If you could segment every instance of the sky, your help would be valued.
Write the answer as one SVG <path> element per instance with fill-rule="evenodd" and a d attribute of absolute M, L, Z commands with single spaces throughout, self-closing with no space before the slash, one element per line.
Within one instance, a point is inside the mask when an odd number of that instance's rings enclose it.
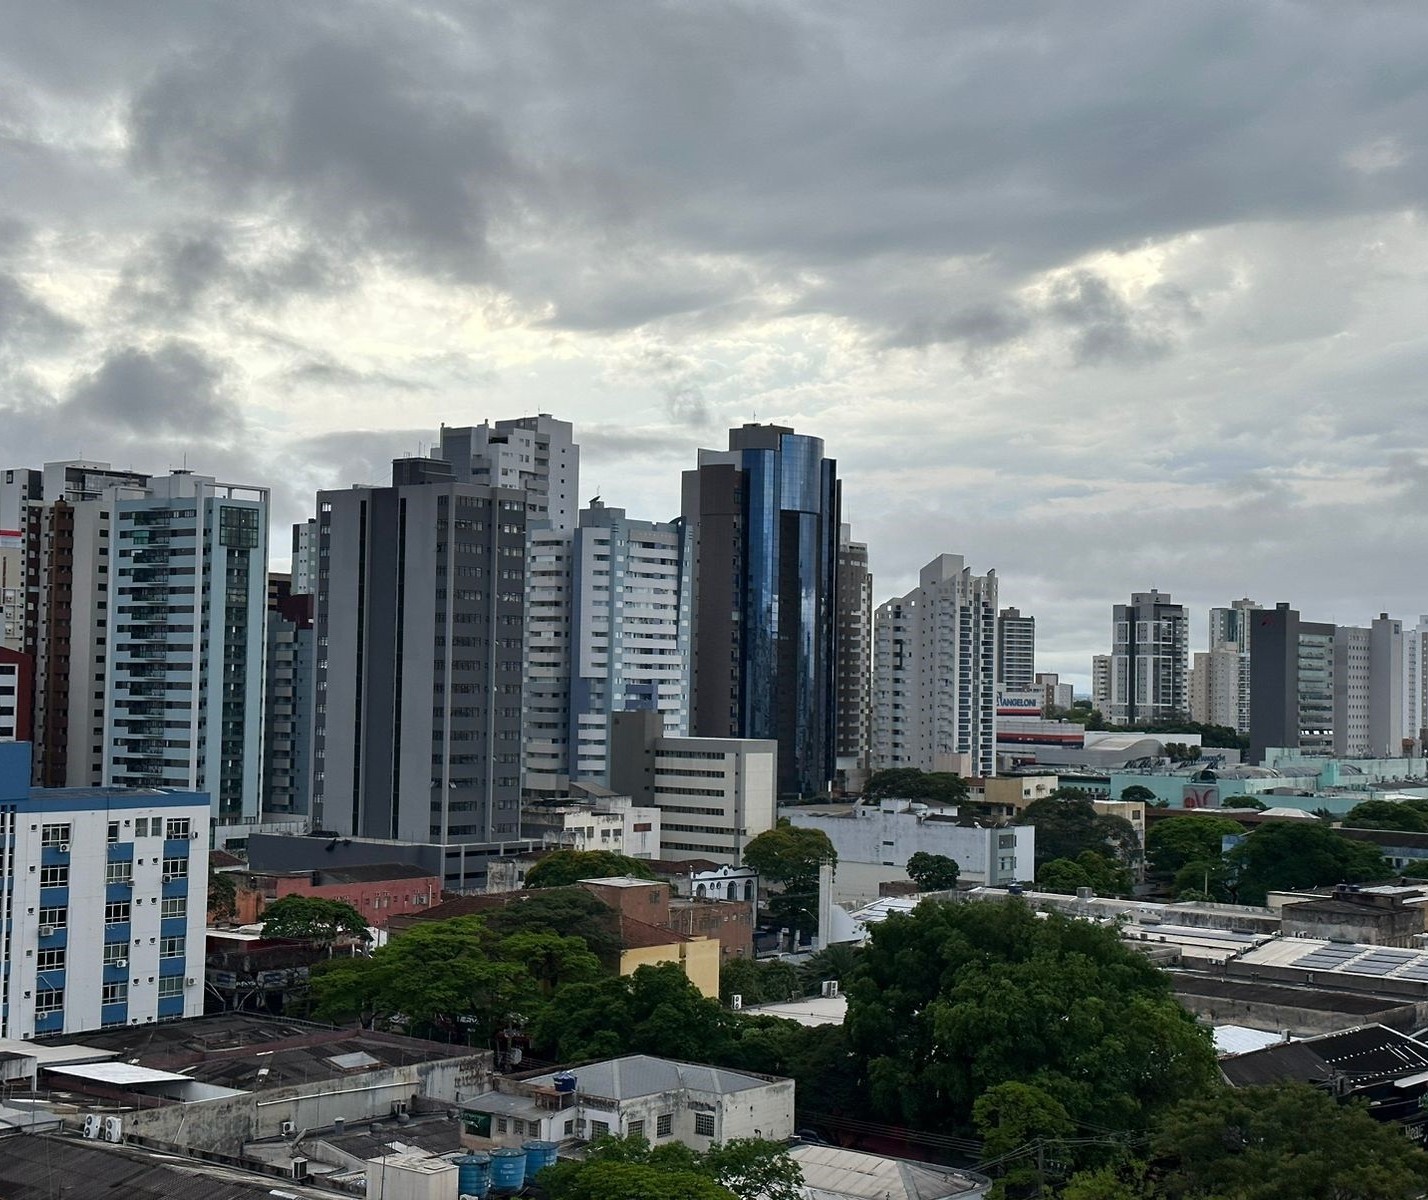
<path fill-rule="evenodd" d="M 437 427 L 548 412 L 576 424 L 584 493 L 648 519 L 676 516 L 680 472 L 738 423 L 775 421 L 823 438 L 844 479 L 844 517 L 870 549 L 877 602 L 908 591 L 922 565 L 943 552 L 999 574 L 1001 601 L 1038 617 L 1038 667 L 1087 681 L 1091 654 L 1109 650 L 1111 605 L 1154 586 L 1191 605 L 1192 644 L 1204 645 L 1207 607 L 1245 596 L 1344 624 L 1428 612 L 1428 290 L 1428 4 L 934 0 L 561 0 L 253 3 L 249 0 L 0 1 L 0 468 L 81 456 L 157 472 L 176 466 L 273 489 L 275 531 L 309 514 L 315 489 L 386 480 L 390 457 L 429 448 Z"/>

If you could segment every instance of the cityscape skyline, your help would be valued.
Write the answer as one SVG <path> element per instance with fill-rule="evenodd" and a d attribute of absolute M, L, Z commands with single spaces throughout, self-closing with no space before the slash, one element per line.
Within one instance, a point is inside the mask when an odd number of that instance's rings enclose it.
<path fill-rule="evenodd" d="M 1407 550 L 1425 534 L 1421 304 L 1428 240 L 1420 215 L 1428 96 L 1416 58 L 1428 13 L 1225 6 L 899 8 L 897 16 L 775 5 L 550 10 L 370 5 L 338 25 L 327 13 L 158 4 L 141 12 L 55 14 L 17 5 L 0 56 L 11 85 L 0 98 L 0 419 L 7 461 L 36 463 L 90 455 L 157 474 L 185 465 L 223 477 L 272 482 L 275 526 L 299 519 L 315 491 L 381 481 L 391 457 L 420 451 L 440 426 L 549 411 L 581 428 L 587 493 L 644 520 L 678 513 L 678 472 L 723 429 L 756 419 L 810 431 L 838 458 L 850 523 L 869 548 L 879 601 L 908 592 L 931 554 L 958 552 L 1037 618 L 1046 667 L 1088 685 L 1088 654 L 1105 640 L 1104 598 L 1156 587 L 1191 607 L 1191 651 L 1205 648 L 1202 611 L 1245 593 L 1331 623 L 1419 613 L 1428 573 Z"/>

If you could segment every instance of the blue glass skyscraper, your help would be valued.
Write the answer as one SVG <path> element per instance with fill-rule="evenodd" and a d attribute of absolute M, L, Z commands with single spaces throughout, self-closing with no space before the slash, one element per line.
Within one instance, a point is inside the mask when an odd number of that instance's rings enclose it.
<path fill-rule="evenodd" d="M 780 426 L 750 424 L 730 431 L 728 451 L 701 451 L 698 469 L 684 473 L 683 513 L 695 548 L 691 732 L 696 736 L 767 738 L 779 742 L 779 787 L 782 794 L 814 795 L 826 791 L 835 769 L 837 566 L 841 497 L 835 462 L 825 457 L 823 441 Z"/>

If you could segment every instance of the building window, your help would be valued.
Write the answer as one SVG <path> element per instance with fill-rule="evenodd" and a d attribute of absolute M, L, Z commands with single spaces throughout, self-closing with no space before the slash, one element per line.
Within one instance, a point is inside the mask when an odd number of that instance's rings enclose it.
<path fill-rule="evenodd" d="M 604 1121 L 591 1121 L 591 1140 L 604 1136 L 608 1136 L 610 1128 L 609 1123 Z"/>
<path fill-rule="evenodd" d="M 38 971 L 61 970 L 65 969 L 65 949 L 61 947 L 52 949 L 41 949 L 37 952 L 36 964 Z"/>
<path fill-rule="evenodd" d="M 41 888 L 52 887 L 67 887 L 69 882 L 69 865 L 52 865 L 50 866 L 42 866 L 40 872 L 40 884 Z"/>
<path fill-rule="evenodd" d="M 40 907 L 39 914 L 39 925 L 44 926 L 53 926 L 57 928 L 64 928 L 67 924 L 67 907 L 63 906 Z"/>
<path fill-rule="evenodd" d="M 695 1113 L 695 1136 L 713 1137 L 715 1133 L 715 1124 L 714 1115 L 710 1113 Z"/>
<path fill-rule="evenodd" d="M 133 865 L 131 859 L 106 863 L 106 884 L 113 884 L 132 883 L 132 869 Z"/>
<path fill-rule="evenodd" d="M 187 898 L 183 896 L 162 898 L 161 919 L 180 918 L 186 917 L 187 907 Z"/>
<path fill-rule="evenodd" d="M 103 953 L 103 966 L 110 967 L 127 966 L 128 956 L 128 947 L 127 942 L 113 942 L 104 944 Z"/>
<path fill-rule="evenodd" d="M 64 989 L 39 989 L 36 993 L 35 1013 L 38 1015 L 61 1011 L 64 1005 Z"/>
<path fill-rule="evenodd" d="M 573 1136 L 575 1124 L 574 1119 L 568 1120 L 564 1123 L 564 1132 L 565 1136 Z"/>
<path fill-rule="evenodd" d="M 185 951 L 185 937 L 162 937 L 160 944 L 160 959 L 183 958 Z"/>
<path fill-rule="evenodd" d="M 163 859 L 163 876 L 175 879 L 188 878 L 188 858 L 173 857 Z"/>
<path fill-rule="evenodd" d="M 165 838 L 170 840 L 179 839 L 189 839 L 191 835 L 191 821 L 185 817 L 180 819 L 169 819 L 166 824 Z"/>
<path fill-rule="evenodd" d="M 41 846 L 49 848 L 67 847 L 71 840 L 71 825 L 67 823 L 59 824 L 46 824 L 42 826 Z"/>
<path fill-rule="evenodd" d="M 526 1131 L 525 1127 L 525 1123 L 523 1119 L 515 1118 L 511 1118 L 511 1133 L 518 1135 L 524 1135 Z"/>
<path fill-rule="evenodd" d="M 149 835 L 149 819 L 141 817 L 134 820 L 135 837 L 145 837 Z"/>
<path fill-rule="evenodd" d="M 656 1133 L 658 1137 L 669 1137 L 672 1133 L 672 1114 L 667 1113 L 657 1115 Z"/>
<path fill-rule="evenodd" d="M 158 998 L 182 997 L 184 989 L 183 978 L 177 975 L 160 977 L 158 984 Z"/>
<path fill-rule="evenodd" d="M 496 1133 L 506 1133 L 508 1130 L 508 1120 L 504 1117 L 498 1117 L 496 1120 Z"/>
<path fill-rule="evenodd" d="M 107 843 L 112 844 L 119 842 L 120 838 L 120 821 L 109 821 L 107 827 Z"/>
<path fill-rule="evenodd" d="M 128 981 L 111 982 L 102 984 L 101 999 L 102 1004 L 122 1003 L 128 1001 Z"/>
<path fill-rule="evenodd" d="M 628 1124 L 628 1128 L 627 1132 L 629 1137 L 644 1137 L 645 1123 L 643 1120 L 631 1120 Z"/>
<path fill-rule="evenodd" d="M 105 904 L 105 924 L 110 925 L 126 923 L 130 921 L 131 906 L 128 901 Z"/>

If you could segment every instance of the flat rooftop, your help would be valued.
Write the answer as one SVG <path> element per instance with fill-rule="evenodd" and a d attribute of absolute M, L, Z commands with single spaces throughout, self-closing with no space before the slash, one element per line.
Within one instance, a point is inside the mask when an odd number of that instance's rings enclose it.
<path fill-rule="evenodd" d="M 140 1027 L 121 1028 L 82 1035 L 85 1047 L 114 1052 L 127 1063 L 153 1070 L 178 1073 L 191 1080 L 242 1091 L 262 1091 L 283 1086 L 342 1078 L 371 1070 L 482 1054 L 479 1050 L 368 1030 L 336 1029 L 249 1014 L 234 1013 Z"/>
<path fill-rule="evenodd" d="M 1221 977 L 1171 971 L 1172 985 L 1176 995 L 1192 996 L 1339 1013 L 1367 1018 L 1412 1002 L 1408 999 L 1387 999 L 1341 991 L 1250 980 L 1240 976 Z"/>

